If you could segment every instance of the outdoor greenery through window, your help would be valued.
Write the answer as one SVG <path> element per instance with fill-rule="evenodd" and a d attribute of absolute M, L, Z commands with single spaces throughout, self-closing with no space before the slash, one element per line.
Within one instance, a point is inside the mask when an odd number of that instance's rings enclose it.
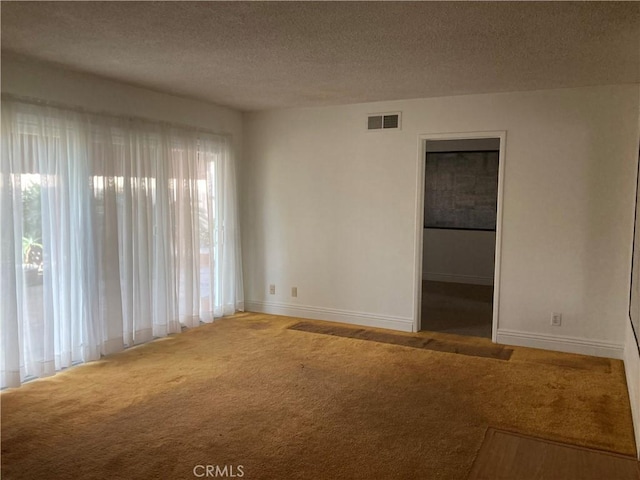
<path fill-rule="evenodd" d="M 22 200 L 23 233 L 22 242 L 22 250 L 23 262 L 26 276 L 27 284 L 32 285 L 42 283 L 42 265 L 43 261 L 42 236 L 41 188 L 40 183 L 40 176 L 36 174 L 21 174 Z"/>

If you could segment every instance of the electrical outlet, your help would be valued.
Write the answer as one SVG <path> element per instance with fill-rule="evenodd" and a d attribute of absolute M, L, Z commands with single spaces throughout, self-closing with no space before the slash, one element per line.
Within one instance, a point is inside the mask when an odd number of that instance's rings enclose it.
<path fill-rule="evenodd" d="M 562 314 L 560 313 L 552 313 L 551 321 L 551 325 L 554 326 L 561 326 L 562 322 Z"/>
<path fill-rule="evenodd" d="M 293 297 L 297 297 L 297 287 L 292 287 L 291 290 L 291 296 Z"/>
<path fill-rule="evenodd" d="M 275 293 L 275 288 L 276 288 L 274 284 L 271 284 L 269 287 L 269 293 L 272 295 L 276 294 Z"/>

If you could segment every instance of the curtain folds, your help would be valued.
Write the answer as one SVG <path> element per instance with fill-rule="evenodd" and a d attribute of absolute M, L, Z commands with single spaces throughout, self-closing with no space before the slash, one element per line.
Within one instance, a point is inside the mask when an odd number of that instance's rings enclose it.
<path fill-rule="evenodd" d="M 244 308 L 234 165 L 229 138 L 142 121 L 83 113 L 2 99 L 2 152 L 0 178 L 0 379 L 2 387 L 19 385 L 26 377 L 50 375 L 77 362 L 91 361 L 133 345 L 171 334 Z"/>

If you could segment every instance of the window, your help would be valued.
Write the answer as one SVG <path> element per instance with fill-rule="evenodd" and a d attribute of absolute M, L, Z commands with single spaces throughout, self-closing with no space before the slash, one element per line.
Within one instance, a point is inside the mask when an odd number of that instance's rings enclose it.
<path fill-rule="evenodd" d="M 0 190 L 1 258 L 3 269 L 0 278 L 0 323 L 2 386 L 16 386 L 27 377 L 49 375 L 76 362 L 88 361 L 132 345 L 176 332 L 243 309 L 242 285 L 233 164 L 228 138 L 142 121 L 95 115 L 3 100 L 2 163 Z"/>
<path fill-rule="evenodd" d="M 425 200 L 424 223 L 425 228 L 435 228 L 496 231 L 496 224 L 498 163 L 499 151 L 470 151 L 428 152 L 426 156 L 425 185 Z"/>

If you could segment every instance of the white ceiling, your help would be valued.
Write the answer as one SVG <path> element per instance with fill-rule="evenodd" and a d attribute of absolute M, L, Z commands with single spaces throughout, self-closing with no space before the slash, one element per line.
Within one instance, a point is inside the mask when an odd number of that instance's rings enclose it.
<path fill-rule="evenodd" d="M 452 95 L 640 82 L 640 2 L 188 2 L 2 2 L 2 54 L 26 56 L 155 90 L 191 97 L 245 110 L 335 104 Z"/>

